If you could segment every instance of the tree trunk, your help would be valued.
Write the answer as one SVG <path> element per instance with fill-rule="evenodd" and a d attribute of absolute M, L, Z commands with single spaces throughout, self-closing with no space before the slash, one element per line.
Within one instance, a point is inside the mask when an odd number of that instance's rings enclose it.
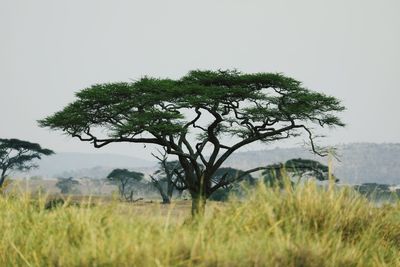
<path fill-rule="evenodd" d="M 127 195 L 124 195 L 125 199 L 129 202 L 133 202 L 133 191 L 132 189 L 130 193 L 127 197 Z"/>
<path fill-rule="evenodd" d="M 153 183 L 153 185 L 157 188 L 162 198 L 162 203 L 165 204 L 170 204 L 171 200 L 171 197 L 167 194 L 165 193 L 163 188 L 161 184 L 160 184 L 158 180 L 157 182 L 154 178 Z"/>
<path fill-rule="evenodd" d="M 167 183 L 167 196 L 169 200 L 172 199 L 174 189 L 174 185 L 170 179 Z"/>
<path fill-rule="evenodd" d="M 6 177 L 6 171 L 8 170 L 4 169 L 3 169 L 1 173 L 0 180 L 0 188 L 2 188 Z"/>
<path fill-rule="evenodd" d="M 191 210 L 193 219 L 194 218 L 199 217 L 203 217 L 205 212 L 206 199 L 207 199 L 205 195 L 201 194 L 192 194 L 192 208 Z"/>
<path fill-rule="evenodd" d="M 6 177 L 5 175 L 1 175 L 0 182 L 0 188 L 2 188 Z"/>
<path fill-rule="evenodd" d="M 169 196 L 166 195 L 163 191 L 164 190 L 160 190 L 160 193 L 162 197 L 162 203 L 165 204 L 170 204 L 171 201 Z"/>
<path fill-rule="evenodd" d="M 125 188 L 123 184 L 122 184 L 118 186 L 119 194 L 121 199 L 123 199 L 125 196 Z"/>

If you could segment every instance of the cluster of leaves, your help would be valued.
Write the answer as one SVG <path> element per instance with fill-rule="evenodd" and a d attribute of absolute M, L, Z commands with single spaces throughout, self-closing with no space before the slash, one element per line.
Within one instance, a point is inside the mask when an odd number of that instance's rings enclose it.
<path fill-rule="evenodd" d="M 238 196 L 241 195 L 245 186 L 253 186 L 256 184 L 257 180 L 250 174 L 238 169 L 228 167 L 224 167 L 217 170 L 214 175 L 212 181 L 216 184 L 220 182 L 221 180 L 225 180 L 230 181 L 229 183 L 215 191 L 211 196 L 210 199 L 216 201 L 226 201 L 231 194 Z"/>
<path fill-rule="evenodd" d="M 59 188 L 62 194 L 66 194 L 77 193 L 78 191 L 76 188 L 80 183 L 72 177 L 68 177 L 70 178 L 61 178 L 57 181 L 56 186 L 57 187 Z"/>
<path fill-rule="evenodd" d="M 198 118 L 191 120 L 186 118 L 185 113 L 189 109 L 194 110 L 199 117 L 206 111 L 219 118 L 218 126 L 214 129 L 214 134 L 228 134 L 242 138 L 247 138 L 271 131 L 269 127 L 285 122 L 290 124 L 298 120 L 315 122 L 321 125 L 342 126 L 343 124 L 334 113 L 345 109 L 336 98 L 313 92 L 303 87 L 299 81 L 280 74 L 270 73 L 243 74 L 237 71 L 191 71 L 185 76 L 178 80 L 166 79 L 158 79 L 146 77 L 132 83 L 111 83 L 94 85 L 77 93 L 77 100 L 52 116 L 40 121 L 41 126 L 62 130 L 85 140 L 89 139 L 99 146 L 106 144 L 109 139 L 102 139 L 94 136 L 89 128 L 96 127 L 106 127 L 109 137 L 118 137 L 122 141 L 126 138 L 132 138 L 137 137 L 141 141 L 159 143 L 163 136 L 186 133 L 190 126 L 202 130 L 202 134 L 209 135 L 207 127 L 203 127 L 195 124 Z M 144 139 L 139 137 L 145 134 L 149 134 L 158 139 Z M 264 140 L 269 140 L 267 135 Z M 87 138 L 82 137 L 83 133 Z"/>
<path fill-rule="evenodd" d="M 4 182 L 5 177 L 10 173 L 8 172 L 15 170 L 22 171 L 26 171 L 38 167 L 34 160 L 39 160 L 45 155 L 51 155 L 55 153 L 51 150 L 42 148 L 39 144 L 21 140 L 17 139 L 0 139 L 0 188 Z"/>
<path fill-rule="evenodd" d="M 133 193 L 137 191 L 138 184 L 143 181 L 144 175 L 144 174 L 139 172 L 131 171 L 130 171 L 126 169 L 114 169 L 107 177 L 112 184 L 114 184 L 118 186 L 118 190 L 121 198 L 132 201 L 133 199 Z"/>
<path fill-rule="evenodd" d="M 264 181 L 267 185 L 274 185 L 278 184 L 282 186 L 284 183 L 284 175 L 285 173 L 288 177 L 285 178 L 292 178 L 297 177 L 297 184 L 304 177 L 311 177 L 316 179 L 319 181 L 324 181 L 329 179 L 329 170 L 328 166 L 324 165 L 317 161 L 306 159 L 297 158 L 289 160 L 283 163 L 273 164 L 266 166 L 262 174 Z M 333 176 L 334 181 L 337 182 L 340 180 Z"/>

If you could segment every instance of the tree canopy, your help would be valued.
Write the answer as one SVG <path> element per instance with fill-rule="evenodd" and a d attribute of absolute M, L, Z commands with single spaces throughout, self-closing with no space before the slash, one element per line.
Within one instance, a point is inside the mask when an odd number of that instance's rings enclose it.
<path fill-rule="evenodd" d="M 114 169 L 107 177 L 112 183 L 118 186 L 118 190 L 121 197 L 121 198 L 125 198 L 127 200 L 132 200 L 133 193 L 135 185 L 143 180 L 144 176 L 144 174 L 139 172 L 131 171 L 130 171 L 126 169 Z"/>
<path fill-rule="evenodd" d="M 250 173 L 245 172 L 241 170 L 229 167 L 224 167 L 218 169 L 214 174 L 211 181 L 215 184 L 219 183 L 222 180 L 226 181 L 225 185 L 220 188 L 213 193 L 210 197 L 211 200 L 221 201 L 228 200 L 229 194 L 233 194 L 240 195 L 242 192 L 242 183 L 245 183 L 247 185 L 253 185 L 256 183 L 256 179 L 253 178 Z"/>
<path fill-rule="evenodd" d="M 263 168 L 264 170 L 262 174 L 264 181 L 269 185 L 274 185 L 276 184 L 283 185 L 283 181 L 282 172 L 286 172 L 288 176 L 297 177 L 299 182 L 302 177 L 306 176 L 314 178 L 320 181 L 325 181 L 329 179 L 329 170 L 328 166 L 324 165 L 317 161 L 308 159 L 296 158 L 298 159 L 291 159 L 283 163 L 272 164 L 267 166 Z M 334 182 L 338 182 L 340 180 L 333 176 Z"/>
<path fill-rule="evenodd" d="M 27 171 L 38 166 L 34 160 L 40 160 L 42 156 L 55 154 L 52 150 L 48 149 L 42 148 L 39 144 L 21 140 L 17 139 L 0 139 L 0 169 L 1 173 L 0 178 L 0 187 L 2 187 L 6 177 L 12 171 Z"/>
<path fill-rule="evenodd" d="M 59 178 L 55 186 L 59 188 L 61 193 L 63 194 L 78 193 L 78 191 L 76 188 L 80 183 L 72 177 L 68 177 L 70 178 Z"/>
<path fill-rule="evenodd" d="M 207 71 L 194 70 L 177 80 L 145 77 L 133 82 L 107 83 L 94 85 L 77 93 L 75 101 L 53 115 L 39 121 L 40 126 L 62 131 L 83 141 L 90 142 L 97 148 L 113 143 L 123 142 L 153 144 L 164 147 L 168 154 L 177 156 L 184 171 L 184 182 L 194 200 L 193 205 L 195 212 L 200 204 L 227 181 L 213 184 L 211 180 L 214 174 L 231 154 L 243 147 L 255 142 L 268 143 L 297 136 L 303 132 L 307 135 L 311 148 L 314 152 L 322 155 L 323 151 L 317 149 L 314 143 L 314 127 L 326 127 L 345 126 L 336 114 L 344 109 L 339 100 L 334 97 L 307 89 L 299 81 L 278 73 L 260 73 L 246 74 L 235 70 L 219 71 Z"/>

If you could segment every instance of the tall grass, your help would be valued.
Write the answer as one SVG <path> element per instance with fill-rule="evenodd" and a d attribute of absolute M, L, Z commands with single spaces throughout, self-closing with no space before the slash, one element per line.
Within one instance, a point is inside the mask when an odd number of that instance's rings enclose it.
<path fill-rule="evenodd" d="M 66 205 L 49 210 L 45 208 L 45 198 L 34 199 L 28 195 L 21 197 L 0 197 L 0 266 L 400 266 L 400 203 L 381 207 L 377 207 L 350 189 L 326 190 L 319 188 L 313 184 L 307 184 L 292 191 L 289 187 L 283 192 L 278 189 L 267 188 L 261 185 L 244 201 L 234 200 L 221 204 L 211 203 L 204 218 L 198 221 L 188 221 L 190 210 L 174 204 L 167 210 L 150 204 L 137 206 L 115 203 L 73 206 Z M 177 209 L 188 215 L 181 216 Z"/>

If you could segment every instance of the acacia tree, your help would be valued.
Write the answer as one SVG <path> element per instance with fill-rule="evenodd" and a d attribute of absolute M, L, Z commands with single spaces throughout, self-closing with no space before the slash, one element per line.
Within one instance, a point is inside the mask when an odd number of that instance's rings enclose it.
<path fill-rule="evenodd" d="M 242 190 L 241 181 L 249 185 L 254 185 L 257 181 L 251 176 L 250 172 L 245 172 L 241 170 L 229 167 L 224 167 L 218 169 L 214 174 L 212 178 L 212 183 L 216 184 L 220 182 L 222 179 L 229 182 L 224 186 L 215 191 L 210 197 L 211 200 L 223 201 L 228 199 L 230 193 L 240 194 Z"/>
<path fill-rule="evenodd" d="M 124 198 L 129 201 L 133 201 L 133 197 L 134 187 L 138 185 L 139 182 L 143 180 L 144 176 L 144 174 L 139 172 L 131 171 L 130 171 L 126 169 L 114 169 L 107 177 L 112 183 L 117 185 L 118 186 L 118 190 L 121 198 Z"/>
<path fill-rule="evenodd" d="M 97 149 L 110 144 L 122 142 L 152 144 L 166 148 L 167 154 L 176 155 L 184 171 L 184 183 L 192 197 L 192 214 L 203 213 L 206 200 L 211 194 L 226 184 L 228 180 L 222 179 L 216 184 L 212 183 L 212 176 L 234 152 L 245 146 L 256 142 L 269 143 L 297 136 L 302 132 L 306 132 L 313 152 L 323 155 L 314 144 L 313 126 L 324 127 L 345 126 L 335 114 L 345 109 L 336 98 L 312 91 L 302 86 L 301 82 L 281 74 L 267 73 L 244 74 L 237 71 L 202 71 L 196 70 L 177 80 L 145 77 L 130 83 L 116 83 L 96 84 L 77 93 L 75 101 L 53 115 L 39 121 L 40 126 L 62 131 L 85 142 L 91 142 Z"/>
<path fill-rule="evenodd" d="M 26 171 L 38 167 L 34 160 L 40 160 L 42 156 L 47 155 L 51 155 L 55 153 L 51 150 L 42 148 L 39 144 L 21 140 L 17 139 L 0 139 L 0 188 L 2 187 L 7 176 L 12 171 Z"/>
<path fill-rule="evenodd" d="M 80 183 L 72 177 L 68 177 L 70 178 L 59 178 L 55 186 L 59 188 L 61 193 L 64 194 L 78 193 L 78 191 L 76 188 Z"/>
<path fill-rule="evenodd" d="M 272 164 L 260 169 L 264 169 L 262 175 L 264 178 L 264 182 L 269 185 L 273 185 L 277 184 L 281 186 L 284 184 L 282 172 L 287 172 L 288 176 L 297 177 L 297 183 L 299 183 L 302 177 L 306 176 L 315 178 L 319 181 L 324 181 L 329 180 L 329 170 L 328 166 L 324 165 L 319 162 L 314 160 L 304 159 L 299 158 L 289 160 L 283 163 Z M 340 180 L 333 176 L 334 182 L 338 182 Z"/>
<path fill-rule="evenodd" d="M 183 182 L 182 175 L 183 170 L 181 166 L 179 161 L 168 161 L 167 154 L 165 150 L 164 152 L 160 152 L 160 156 L 153 154 L 154 157 L 159 160 L 159 169 L 155 171 L 153 175 L 150 175 L 151 181 L 154 186 L 159 192 L 162 198 L 164 204 L 170 204 L 171 200 L 174 190 L 181 192 L 186 189 L 186 188 Z"/>

